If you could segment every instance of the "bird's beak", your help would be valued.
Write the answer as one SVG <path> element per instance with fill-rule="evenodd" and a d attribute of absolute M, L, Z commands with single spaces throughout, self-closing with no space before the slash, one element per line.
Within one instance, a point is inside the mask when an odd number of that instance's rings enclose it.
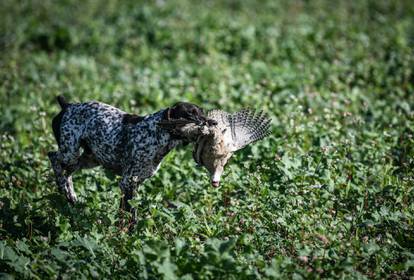
<path fill-rule="evenodd" d="M 221 170 L 219 169 L 220 170 L 215 170 L 215 172 L 211 178 L 211 183 L 213 187 L 219 187 L 220 183 L 220 177 L 222 172 L 222 168 Z"/>

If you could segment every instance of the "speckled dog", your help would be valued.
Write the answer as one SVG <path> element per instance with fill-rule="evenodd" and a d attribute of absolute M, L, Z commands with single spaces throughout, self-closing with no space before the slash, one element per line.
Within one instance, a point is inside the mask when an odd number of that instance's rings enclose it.
<path fill-rule="evenodd" d="M 143 117 L 127 113 L 109 105 L 95 101 L 74 104 L 66 102 L 63 97 L 59 95 L 58 100 L 62 110 L 52 121 L 53 132 L 59 147 L 58 151 L 48 153 L 56 178 L 56 182 L 59 188 L 66 196 L 69 202 L 75 203 L 77 199 L 73 187 L 71 173 L 81 169 L 102 166 L 122 176 L 120 185 L 123 195 L 121 207 L 126 210 L 131 210 L 128 200 L 132 198 L 135 187 L 141 183 L 147 178 L 153 176 L 158 169 L 162 160 L 168 152 L 181 143 L 195 141 L 197 137 L 206 132 L 207 121 L 201 108 L 189 103 L 181 102 L 171 107 Z"/>

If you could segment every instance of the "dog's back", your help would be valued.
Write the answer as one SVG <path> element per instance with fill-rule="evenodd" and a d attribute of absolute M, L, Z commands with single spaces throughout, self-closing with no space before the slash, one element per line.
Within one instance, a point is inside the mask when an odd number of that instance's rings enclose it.
<path fill-rule="evenodd" d="M 62 111 L 52 120 L 52 125 L 55 137 L 62 151 L 71 150 L 78 150 L 81 146 L 85 153 L 92 154 L 95 160 L 102 165 L 115 170 L 120 168 L 117 150 L 120 144 L 121 136 L 123 129 L 123 117 L 126 113 L 112 106 L 92 100 L 91 102 L 70 104 L 66 103 L 63 107 L 60 101 Z"/>

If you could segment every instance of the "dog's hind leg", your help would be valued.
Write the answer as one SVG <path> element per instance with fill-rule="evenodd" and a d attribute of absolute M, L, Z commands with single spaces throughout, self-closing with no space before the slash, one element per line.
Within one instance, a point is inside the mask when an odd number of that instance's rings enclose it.
<path fill-rule="evenodd" d="M 83 167 L 80 160 L 81 158 L 80 152 L 81 144 L 81 135 L 80 131 L 82 131 L 80 126 L 72 126 L 71 129 L 66 129 L 61 131 L 59 145 L 59 150 L 55 157 L 55 165 L 57 169 L 55 172 L 57 178 L 57 182 L 59 186 L 64 192 L 69 202 L 74 203 L 77 201 L 76 195 L 73 186 L 72 178 L 71 174 L 82 167 Z"/>
<path fill-rule="evenodd" d="M 72 174 L 78 170 L 91 168 L 95 167 L 99 165 L 96 161 L 92 154 L 85 152 L 81 155 L 76 164 L 66 165 L 62 165 L 61 160 L 59 160 L 59 152 L 49 152 L 48 155 L 52 165 L 56 178 L 56 182 L 60 189 L 65 195 L 68 201 L 74 204 L 77 200 L 76 194 L 74 190 L 72 179 Z"/>
<path fill-rule="evenodd" d="M 73 204 L 77 201 L 77 198 L 73 188 L 73 185 L 71 176 L 67 174 L 66 170 L 62 167 L 61 157 L 59 152 L 49 152 L 48 154 L 55 176 L 56 182 L 58 186 L 60 191 L 64 193 L 68 201 Z"/>
<path fill-rule="evenodd" d="M 70 203 L 75 203 L 77 199 L 73 186 L 71 174 L 78 169 L 79 161 L 79 157 L 80 135 L 75 132 L 79 130 L 79 126 L 77 127 L 70 126 L 71 129 L 62 131 L 62 123 L 64 115 L 67 113 L 67 107 L 70 105 L 64 99 L 62 95 L 57 98 L 62 110 L 62 111 L 52 119 L 52 126 L 54 135 L 59 147 L 59 151 L 55 152 L 49 152 L 48 156 L 50 160 L 55 174 L 56 182 L 61 192 L 63 192 Z"/>

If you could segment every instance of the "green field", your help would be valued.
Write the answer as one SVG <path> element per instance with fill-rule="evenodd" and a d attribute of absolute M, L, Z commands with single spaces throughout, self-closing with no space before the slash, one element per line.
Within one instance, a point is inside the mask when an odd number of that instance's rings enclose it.
<path fill-rule="evenodd" d="M 138 1 L 61 1 L 43 0 L 25 1 L 1 0 L 0 8 L 0 278 L 67 279 L 148 279 L 277 279 L 328 278 L 351 279 L 375 278 L 407 279 L 414 275 L 414 2 L 410 1 Z M 138 223 L 132 233 L 119 226 L 119 179 L 99 168 L 74 174 L 74 183 L 80 202 L 72 208 L 57 190 L 46 152 L 57 148 L 51 129 L 51 119 L 59 110 L 55 97 L 62 93 L 72 102 L 98 100 L 137 114 L 151 113 L 183 100 L 196 103 L 206 109 L 220 108 L 231 112 L 247 107 L 266 111 L 272 118 L 272 136 L 237 153 L 228 165 L 219 188 L 211 188 L 206 170 L 197 169 L 191 155 L 192 145 L 173 150 L 166 158 L 157 174 L 140 186 L 133 204 L 138 208 Z"/>

